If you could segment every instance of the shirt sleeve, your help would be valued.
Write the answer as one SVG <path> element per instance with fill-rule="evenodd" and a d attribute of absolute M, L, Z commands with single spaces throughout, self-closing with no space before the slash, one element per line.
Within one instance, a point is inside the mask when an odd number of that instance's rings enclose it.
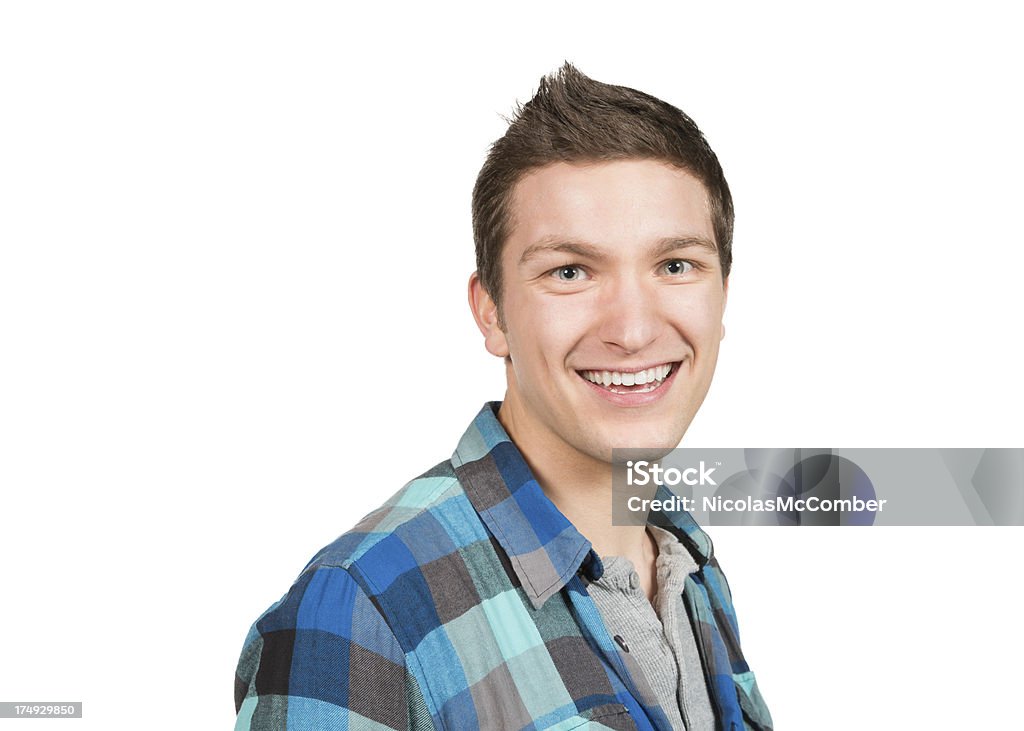
<path fill-rule="evenodd" d="M 266 611 L 249 630 L 239 661 L 235 679 L 236 731 L 284 731 L 309 728 L 390 729 L 401 731 L 422 726 L 424 706 L 415 678 L 407 673 L 403 651 L 384 618 L 349 572 L 340 567 L 316 567 L 304 572 L 285 596 Z"/>
<path fill-rule="evenodd" d="M 732 679 L 736 686 L 737 696 L 744 718 L 744 731 L 772 731 L 774 724 L 769 710 L 757 684 L 756 677 L 743 659 L 744 671 L 732 673 Z M 723 596 L 721 603 L 728 626 L 724 628 L 720 620 L 719 627 L 729 647 L 730 662 L 735 654 L 740 656 L 739 629 L 730 586 L 716 559 L 712 558 L 709 565 L 711 570 L 705 570 L 712 580 L 712 584 Z"/>

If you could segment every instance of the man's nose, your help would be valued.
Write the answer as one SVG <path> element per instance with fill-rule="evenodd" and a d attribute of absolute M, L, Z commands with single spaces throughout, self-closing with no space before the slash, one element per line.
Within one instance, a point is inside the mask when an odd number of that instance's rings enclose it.
<path fill-rule="evenodd" d="M 641 351 L 659 336 L 662 325 L 656 293 L 649 284 L 630 279 L 615 282 L 604 292 L 600 304 L 600 318 L 599 337 L 608 345 L 622 351 L 625 356 Z"/>

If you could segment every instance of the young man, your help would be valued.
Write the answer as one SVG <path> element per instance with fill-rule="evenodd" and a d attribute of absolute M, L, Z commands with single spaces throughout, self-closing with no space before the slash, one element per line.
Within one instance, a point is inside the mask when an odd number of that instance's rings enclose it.
<path fill-rule="evenodd" d="M 656 460 L 677 445 L 707 393 L 717 360 L 731 259 L 732 201 L 719 163 L 694 123 L 679 110 L 642 92 L 592 81 L 568 64 L 548 78 L 492 148 L 473 192 L 477 269 L 469 283 L 469 301 L 489 352 L 504 359 L 508 385 L 504 402 L 484 405 L 449 459 L 413 481 L 313 559 L 284 598 L 256 621 L 244 645 L 236 680 L 237 729 L 570 729 L 771 729 L 771 719 L 740 649 L 728 586 L 713 557 L 710 540 L 687 514 L 651 514 L 646 525 L 614 526 L 611 521 L 612 448 L 642 448 Z"/>

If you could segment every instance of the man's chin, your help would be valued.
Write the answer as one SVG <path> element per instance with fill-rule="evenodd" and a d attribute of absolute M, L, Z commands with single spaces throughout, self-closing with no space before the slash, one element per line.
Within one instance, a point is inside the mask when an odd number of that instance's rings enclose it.
<path fill-rule="evenodd" d="M 626 462 L 630 459 L 660 459 L 677 447 L 682 438 L 682 434 L 675 424 L 641 424 L 631 425 L 602 423 L 596 419 L 589 422 L 582 420 L 578 426 L 581 444 L 589 444 L 590 448 L 584 450 L 592 456 L 608 463 Z M 620 459 L 620 450 L 624 452 L 628 451 L 631 456 Z"/>
<path fill-rule="evenodd" d="M 623 465 L 628 461 L 646 460 L 650 462 L 659 461 L 671 452 L 677 445 L 665 446 L 656 446 L 636 444 L 626 444 L 622 445 L 612 445 L 609 461 L 613 464 Z"/>
<path fill-rule="evenodd" d="M 615 464 L 633 460 L 641 459 L 650 461 L 662 458 L 678 445 L 678 440 L 672 441 L 663 436 L 659 438 L 652 436 L 646 438 L 635 433 L 626 433 L 622 434 L 607 434 L 592 444 L 597 447 L 603 461 Z"/>

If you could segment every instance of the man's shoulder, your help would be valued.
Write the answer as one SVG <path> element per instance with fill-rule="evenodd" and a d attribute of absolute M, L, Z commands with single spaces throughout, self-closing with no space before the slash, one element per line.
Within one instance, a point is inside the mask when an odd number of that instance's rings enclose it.
<path fill-rule="evenodd" d="M 259 616 L 246 637 L 236 671 L 235 690 L 237 728 L 262 729 L 292 727 L 293 718 L 315 719 L 317 727 L 408 728 L 410 712 L 420 712 L 420 723 L 431 723 L 415 681 L 410 681 L 405 667 L 406 633 L 393 608 L 408 596 L 409 604 L 425 600 L 409 591 L 400 577 L 429 561 L 439 534 L 458 535 L 442 528 L 456 519 L 467 521 L 467 502 L 451 462 L 443 462 L 414 479 L 334 541 L 319 551 L 301 572 L 286 594 Z M 388 589 L 400 591 L 394 598 Z"/>
<path fill-rule="evenodd" d="M 469 500 L 449 459 L 438 464 L 407 483 L 380 506 L 361 519 L 357 524 L 319 551 L 307 565 L 303 573 L 326 568 L 341 568 L 372 583 L 382 572 L 388 573 L 426 563 L 441 555 L 487 537 L 486 530 Z"/>

